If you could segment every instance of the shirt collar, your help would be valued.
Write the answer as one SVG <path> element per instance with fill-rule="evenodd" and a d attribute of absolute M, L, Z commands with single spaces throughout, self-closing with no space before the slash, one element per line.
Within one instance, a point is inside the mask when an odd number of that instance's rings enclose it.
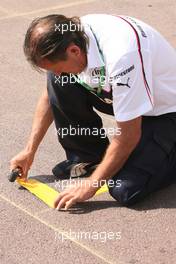
<path fill-rule="evenodd" d="M 84 28 L 84 30 L 89 39 L 89 43 L 87 53 L 87 66 L 83 72 L 86 72 L 90 70 L 91 69 L 98 68 L 106 65 L 104 63 L 100 52 L 98 47 L 96 38 L 92 30 L 88 24 L 83 24 Z"/>

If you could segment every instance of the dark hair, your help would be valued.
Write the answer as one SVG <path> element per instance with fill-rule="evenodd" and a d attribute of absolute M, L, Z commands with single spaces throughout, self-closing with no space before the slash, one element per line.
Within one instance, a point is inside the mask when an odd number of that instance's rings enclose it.
<path fill-rule="evenodd" d="M 30 63 L 35 69 L 39 69 L 38 65 L 42 59 L 46 58 L 50 61 L 55 62 L 59 60 L 66 60 L 67 57 L 65 52 L 70 43 L 73 43 L 80 47 L 85 53 L 87 52 L 88 38 L 83 29 L 79 18 L 77 17 L 68 18 L 63 15 L 52 14 L 54 15 L 50 15 L 43 17 L 34 19 L 30 25 L 26 33 L 23 47 L 25 56 Z M 70 25 L 74 26 L 74 30 L 70 30 Z M 66 29 L 63 33 L 64 26 Z M 39 28 L 44 29 L 39 31 Z"/>

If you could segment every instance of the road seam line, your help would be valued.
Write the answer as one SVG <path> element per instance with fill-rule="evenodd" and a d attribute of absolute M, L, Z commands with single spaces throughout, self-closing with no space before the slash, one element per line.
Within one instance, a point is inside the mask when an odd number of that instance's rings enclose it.
<path fill-rule="evenodd" d="M 0 20 L 11 18 L 19 17 L 24 16 L 26 16 L 34 14 L 38 14 L 38 13 L 50 11 L 59 9 L 63 9 L 69 7 L 85 4 L 89 3 L 96 2 L 96 0 L 86 0 L 82 1 L 77 1 L 65 4 L 61 4 L 56 6 L 40 9 L 27 12 L 20 13 L 16 13 L 13 15 L 7 16 L 0 18 Z"/>
<path fill-rule="evenodd" d="M 0 6 L 0 11 L 1 11 L 10 16 L 12 15 L 12 16 L 17 14 L 15 13 L 12 11 L 13 12 L 10 11 L 9 13 L 8 9 L 4 8 L 5 7 Z"/>
<path fill-rule="evenodd" d="M 65 231 L 63 231 L 53 225 L 52 225 L 40 218 L 36 215 L 35 215 L 23 208 L 19 205 L 18 205 L 14 202 L 5 197 L 1 194 L 0 193 L 0 198 L 2 199 L 11 205 L 22 211 L 24 213 L 38 221 L 52 230 L 59 233 L 64 237 L 65 237 L 70 241 L 74 243 L 79 247 L 83 248 L 84 249 L 93 255 L 102 260 L 106 263 L 110 264 L 114 264 L 116 263 L 105 258 L 98 252 L 90 248 L 76 240 L 71 238 L 65 234 Z M 125 263 L 119 262 L 115 264 L 124 264 Z"/>
<path fill-rule="evenodd" d="M 48 211 L 54 210 L 51 208 L 47 208 L 42 210 L 41 210 L 36 213 L 35 215 L 37 216 Z"/>

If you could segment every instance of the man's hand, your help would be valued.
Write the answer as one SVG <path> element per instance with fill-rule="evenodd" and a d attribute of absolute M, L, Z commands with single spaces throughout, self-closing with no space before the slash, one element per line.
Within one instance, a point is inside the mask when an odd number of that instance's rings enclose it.
<path fill-rule="evenodd" d="M 53 120 L 53 117 L 49 101 L 47 89 L 45 89 L 43 93 L 38 102 L 34 117 L 31 134 L 26 145 L 25 149 L 15 156 L 10 162 L 10 168 L 11 170 L 16 169 L 18 166 L 22 171 L 21 177 L 26 180 L 28 172 L 33 162 L 35 154 L 39 145 L 47 131 Z"/>
<path fill-rule="evenodd" d="M 65 210 L 69 209 L 71 206 L 78 202 L 82 202 L 91 198 L 92 197 L 93 197 L 97 190 L 97 187 L 95 188 L 90 180 L 84 180 L 82 181 L 81 182 L 81 187 L 80 185 L 76 187 L 71 186 L 61 193 L 55 201 L 54 205 L 57 210 L 58 208 L 58 210 L 64 207 Z"/>
<path fill-rule="evenodd" d="M 22 151 L 14 157 L 12 159 L 10 162 L 10 167 L 11 171 L 19 167 L 21 170 L 21 177 L 25 180 L 27 179 L 27 175 L 30 168 L 33 162 L 34 158 L 34 154 L 30 152 L 26 151 L 28 150 L 24 150 Z"/>

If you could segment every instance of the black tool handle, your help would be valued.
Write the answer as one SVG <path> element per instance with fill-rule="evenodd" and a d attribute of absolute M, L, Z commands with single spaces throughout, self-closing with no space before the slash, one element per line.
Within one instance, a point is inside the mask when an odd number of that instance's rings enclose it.
<path fill-rule="evenodd" d="M 20 168 L 17 168 L 13 170 L 12 171 L 8 176 L 8 180 L 11 182 L 13 182 L 17 179 L 16 178 L 20 176 L 21 172 Z"/>

